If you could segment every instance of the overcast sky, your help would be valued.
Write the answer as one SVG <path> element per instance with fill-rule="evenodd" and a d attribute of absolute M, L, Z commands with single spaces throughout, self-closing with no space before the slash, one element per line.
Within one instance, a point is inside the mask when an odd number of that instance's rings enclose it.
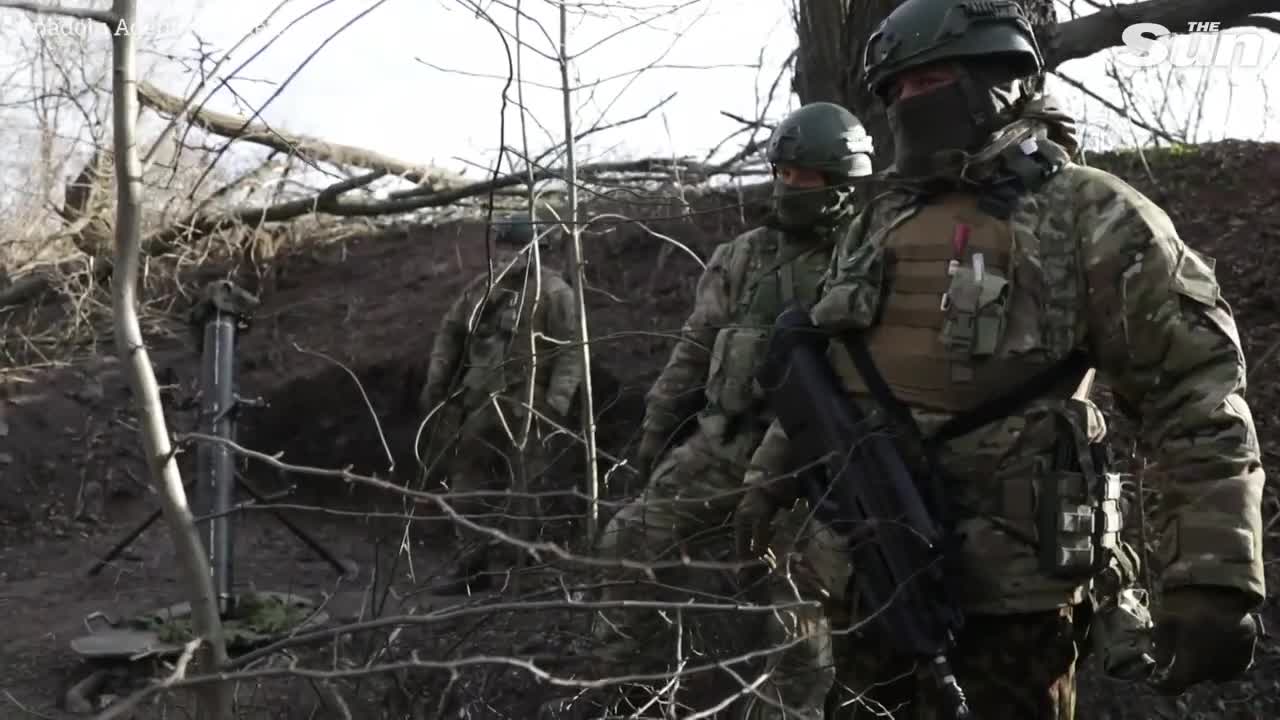
<path fill-rule="evenodd" d="M 220 91 L 209 106 L 243 114 L 280 90 L 261 115 L 276 127 L 373 149 L 413 162 L 464 168 L 470 163 L 491 164 L 499 139 L 502 91 L 508 72 L 508 49 L 515 53 L 515 0 L 480 0 L 480 4 L 506 31 L 506 43 L 491 23 L 477 16 L 468 0 L 293 0 L 234 57 L 225 74 L 310 9 L 319 7 L 240 71 L 232 93 Z M 576 129 L 633 118 L 674 95 L 646 119 L 592 136 L 580 153 L 587 159 L 704 153 L 743 125 L 722 113 L 753 119 L 761 113 L 768 90 L 795 43 L 786 0 L 600 0 L 586 4 L 594 18 L 575 13 L 568 34 L 572 82 L 584 87 L 573 95 Z M 1200 82 L 1208 87 L 1198 138 L 1280 138 L 1275 115 L 1267 103 L 1266 78 L 1280 79 L 1280 35 L 1268 38 L 1269 67 L 1262 70 L 1178 70 L 1161 87 L 1148 87 L 1146 101 L 1167 97 L 1185 122 Z M 138 35 L 144 47 L 190 58 L 198 40 L 225 51 L 268 15 L 280 0 L 175 0 L 169 3 L 147 2 Z M 564 137 L 559 69 L 552 59 L 559 33 L 556 5 L 546 0 L 523 0 L 521 34 L 530 47 L 522 52 L 530 147 L 536 153 Z M 1097 102 L 1055 83 L 1069 107 L 1095 126 L 1092 144 L 1132 142 L 1133 136 Z M 1060 70 L 1114 101 L 1121 99 L 1104 72 L 1109 52 L 1067 64 Z M 173 63 L 160 63 L 165 69 L 151 78 L 170 92 L 184 93 L 190 80 Z M 507 145 L 521 145 L 516 88 L 510 88 L 505 131 Z M 785 76 L 768 116 L 773 120 L 796 105 Z M 11 19 L 0 27 L 10 38 L 25 28 Z M 308 56 L 347 22 L 352 22 L 309 60 Z"/>

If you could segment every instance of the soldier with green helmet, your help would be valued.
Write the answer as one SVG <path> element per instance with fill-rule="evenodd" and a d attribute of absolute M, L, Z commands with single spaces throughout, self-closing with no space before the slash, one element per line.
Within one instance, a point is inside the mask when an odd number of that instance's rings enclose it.
<path fill-rule="evenodd" d="M 1147 474 L 1163 492 L 1154 567 L 1159 579 L 1152 683 L 1173 695 L 1198 682 L 1233 680 L 1251 665 L 1259 628 L 1253 611 L 1265 596 L 1260 508 L 1264 478 L 1256 432 L 1244 395 L 1246 372 L 1236 324 L 1215 277 L 1213 261 L 1185 244 L 1164 211 L 1118 177 L 1070 161 L 1077 147 L 1072 121 L 1032 88 L 1044 66 L 1029 24 L 1015 1 L 907 0 L 887 17 L 866 44 L 865 80 L 887 109 L 897 160 L 886 176 L 892 188 L 867 207 L 838 242 L 831 276 L 810 313 L 815 324 L 832 335 L 830 361 L 845 390 L 909 446 L 925 448 L 917 474 L 940 487 L 952 542 L 945 562 L 957 602 L 967 617 L 949 656 L 974 717 L 1041 720 L 1074 718 L 1076 667 L 1089 626 L 1091 584 L 1117 559 L 1118 484 L 1099 448 L 1106 433 L 1102 413 L 1088 398 L 1094 372 L 1139 426 L 1141 446 L 1152 462 Z M 833 657 L 839 657 L 840 683 L 852 696 L 840 716 L 939 718 L 923 663 L 889 656 L 857 631 L 835 634 L 848 647 L 833 649 L 826 618 L 809 616 L 810 682 L 831 687 Z M 754 456 L 738 523 L 752 555 L 764 549 L 773 510 L 790 505 L 801 491 L 789 468 L 787 434 L 774 422 Z M 854 628 L 877 611 L 854 602 L 846 591 L 859 569 L 848 567 L 847 539 L 815 533 L 787 563 L 797 584 Z M 823 717 L 817 691 L 795 704 L 774 696 L 766 706 L 791 705 L 792 717 Z"/>
<path fill-rule="evenodd" d="M 544 437 L 555 433 L 554 423 L 572 423 L 571 406 L 585 374 L 579 353 L 572 347 L 577 321 L 577 307 L 572 290 L 557 270 L 531 261 L 537 231 L 527 215 L 516 215 L 496 223 L 493 265 L 468 283 L 442 319 L 432 347 L 425 384 L 418 402 L 423 413 L 436 413 L 432 436 L 449 440 L 442 463 L 450 491 L 459 495 L 452 507 L 459 515 L 479 525 L 502 525 L 495 520 L 511 513 L 506 508 L 507 488 L 517 466 L 512 433 L 520 433 L 529 407 L 531 373 L 533 377 L 533 433 L 525 459 L 527 477 L 536 480 L 549 472 L 553 451 L 545 445 Z M 487 571 L 494 542 L 492 536 L 460 523 L 455 526 L 461 549 L 459 559 L 434 591 L 443 593 L 486 588 L 492 580 Z M 544 232 L 537 239 L 539 248 L 547 245 Z M 530 347 L 530 338 L 537 336 L 535 348 Z"/>
<path fill-rule="evenodd" d="M 753 377 L 775 317 L 788 303 L 812 303 L 830 260 L 833 243 L 853 215 L 854 181 L 872 174 L 870 139 L 857 119 L 847 110 L 831 103 L 813 103 L 795 110 L 776 127 L 766 149 L 774 174 L 771 214 L 765 224 L 716 247 L 698 283 L 693 308 L 665 367 L 647 395 L 641 438 L 634 461 L 649 476 L 642 495 L 611 518 L 600 538 L 599 549 L 603 557 L 644 562 L 672 560 L 696 537 L 726 523 L 738 499 L 747 462 L 769 422 Z M 668 649 L 643 627 L 660 621 L 658 612 L 630 611 L 599 625 L 597 635 L 613 646 L 613 657 L 630 665 L 643 637 L 658 655 Z M 613 584 L 602 593 L 606 602 L 656 592 L 628 590 Z"/>

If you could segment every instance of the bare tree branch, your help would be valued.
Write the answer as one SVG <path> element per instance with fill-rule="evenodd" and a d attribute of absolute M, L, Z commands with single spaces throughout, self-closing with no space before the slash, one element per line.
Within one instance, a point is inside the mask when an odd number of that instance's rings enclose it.
<path fill-rule="evenodd" d="M 368 185 L 386 175 L 386 170 L 379 170 L 333 184 L 313 196 L 284 202 L 275 205 L 243 208 L 226 213 L 195 217 L 149 236 L 145 244 L 153 252 L 157 252 L 162 248 L 170 246 L 180 240 L 207 235 L 222 229 L 242 225 L 256 226 L 263 223 L 288 221 L 308 214 L 321 213 L 339 215 L 345 214 L 338 206 L 338 198 L 343 194 Z"/>
<path fill-rule="evenodd" d="M 1275 33 L 1280 34 L 1280 19 L 1259 15 L 1251 15 L 1245 17 L 1221 22 L 1220 28 L 1224 29 L 1244 27 L 1255 27 L 1265 29 Z"/>
<path fill-rule="evenodd" d="M 1045 50 L 1046 66 L 1052 69 L 1070 60 L 1087 57 L 1101 51 L 1121 44 L 1121 35 L 1127 26 L 1137 23 L 1157 23 L 1175 32 L 1186 30 L 1188 22 L 1219 21 L 1225 27 L 1257 26 L 1273 29 L 1280 23 L 1270 18 L 1252 17 L 1260 13 L 1280 12 L 1280 0 L 1147 0 L 1139 3 L 1109 6 L 1089 15 L 1058 23 L 1052 45 Z"/>
<path fill-rule="evenodd" d="M 1181 142 L 1165 131 L 1142 120 L 1125 108 L 1107 99 L 1089 88 L 1085 84 L 1066 75 L 1060 71 L 1054 71 L 1054 74 L 1064 82 L 1100 103 L 1119 116 L 1146 130 L 1154 135 L 1174 144 Z"/>
<path fill-rule="evenodd" d="M 562 0 L 559 5 L 560 27 L 559 65 L 562 85 L 565 147 L 565 182 L 568 189 L 568 241 L 572 259 L 571 283 L 574 290 L 577 313 L 576 341 L 580 343 L 581 361 L 584 371 L 581 389 L 582 403 L 580 410 L 584 439 L 585 481 L 589 504 L 586 520 L 586 542 L 593 547 L 597 534 L 599 488 L 594 407 L 592 391 L 589 333 L 585 299 L 585 262 L 583 256 L 581 237 L 582 228 L 578 225 L 577 171 L 571 102 L 572 91 L 569 81 L 569 66 L 571 59 L 567 47 L 568 25 L 566 4 Z"/>

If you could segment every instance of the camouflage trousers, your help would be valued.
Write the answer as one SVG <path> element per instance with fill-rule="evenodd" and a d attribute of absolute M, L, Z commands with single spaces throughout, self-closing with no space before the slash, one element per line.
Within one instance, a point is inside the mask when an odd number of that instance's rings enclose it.
<path fill-rule="evenodd" d="M 523 428 L 523 417 L 507 410 L 511 405 L 500 404 L 504 411 L 501 417 L 492 402 L 472 410 L 458 427 L 456 441 L 445 453 L 444 464 L 452 508 L 458 515 L 479 526 L 490 528 L 531 541 L 545 529 L 542 521 L 552 510 L 574 505 L 567 493 L 573 490 L 569 471 L 571 439 L 563 433 L 555 434 L 553 427 L 535 415 L 524 454 L 513 444 L 512 437 L 519 438 Z M 463 565 L 469 560 L 477 561 L 502 544 L 490 534 L 455 521 L 454 527 L 463 555 Z M 514 496 L 521 461 L 531 497 Z M 514 556 L 516 549 L 507 545 L 505 554 Z M 536 528 L 522 527 L 522 520 Z M 542 493 L 555 493 L 554 500 Z"/>
<path fill-rule="evenodd" d="M 779 524 L 784 530 L 774 544 L 778 564 L 768 580 L 771 598 L 778 606 L 806 599 L 818 604 L 777 610 L 768 616 L 766 635 L 771 650 L 766 666 L 770 679 L 751 702 L 746 715 L 751 720 L 840 718 L 850 720 L 892 717 L 901 720 L 935 720 L 941 717 L 931 678 L 924 664 L 890 657 L 870 639 L 850 630 L 860 613 L 848 595 L 852 571 L 844 557 L 845 539 L 802 516 L 807 509 L 803 503 Z M 1084 631 L 1075 623 L 1079 608 L 1066 607 L 1056 610 L 1010 615 L 970 615 L 949 658 L 975 717 L 1017 720 L 1073 720 L 1075 709 L 1075 673 Z"/>
<path fill-rule="evenodd" d="M 748 461 L 760 438 L 759 432 L 743 432 L 724 442 L 698 430 L 658 462 L 641 494 L 609 520 L 596 546 L 600 557 L 646 563 L 678 560 L 682 555 L 700 560 L 731 561 L 732 539 L 731 514 L 741 498 L 742 484 Z M 709 592 L 733 582 L 733 571 L 661 567 L 654 569 L 658 584 L 641 578 L 641 573 L 621 569 L 601 593 L 602 602 L 629 600 L 672 601 L 688 598 L 691 586 Z M 612 646 L 615 653 L 629 655 L 644 646 L 646 656 L 666 655 L 669 620 L 657 609 L 636 609 L 606 612 L 595 625 L 594 636 Z"/>
<path fill-rule="evenodd" d="M 1018 720 L 1073 720 L 1075 716 L 1079 628 L 1073 623 L 1077 608 L 1067 607 L 1058 610 L 1012 615 L 970 615 L 949 658 L 973 716 Z M 839 667 L 829 717 L 853 720 L 885 717 L 886 712 L 902 720 L 934 720 L 942 717 L 932 679 L 920 663 L 886 659 L 883 653 L 852 636 L 836 644 Z"/>
<path fill-rule="evenodd" d="M 844 558 L 844 540 L 808 517 L 808 505 L 801 501 L 794 510 L 778 513 L 773 523 L 775 535 L 770 547 L 774 565 L 763 581 L 765 598 L 757 598 L 776 606 L 766 616 L 763 648 L 766 652 L 766 681 L 749 703 L 745 715 L 748 720 L 776 720 L 787 719 L 821 720 L 825 717 L 827 700 L 836 680 L 836 636 L 832 633 L 833 620 L 843 626 L 848 615 L 845 591 L 851 576 L 849 564 Z"/>

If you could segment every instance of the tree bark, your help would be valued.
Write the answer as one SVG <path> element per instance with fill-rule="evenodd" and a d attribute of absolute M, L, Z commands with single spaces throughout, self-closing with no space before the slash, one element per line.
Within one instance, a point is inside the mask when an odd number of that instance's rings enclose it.
<path fill-rule="evenodd" d="M 869 0 L 852 4 L 849 0 L 794 0 L 792 15 L 798 39 L 793 88 L 802 104 L 824 101 L 845 105 L 857 116 L 873 139 L 877 152 L 874 162 L 875 169 L 882 169 L 892 162 L 892 143 L 883 109 L 862 86 L 861 79 L 865 41 L 878 25 L 902 0 Z"/>
<path fill-rule="evenodd" d="M 848 58 L 844 40 L 844 20 L 847 12 L 848 0 L 837 0 L 830 2 L 800 2 L 795 5 L 792 13 L 799 42 L 792 87 L 803 103 L 825 101 L 839 104 L 844 102 L 846 97 L 845 76 L 829 70 L 844 67 Z"/>

